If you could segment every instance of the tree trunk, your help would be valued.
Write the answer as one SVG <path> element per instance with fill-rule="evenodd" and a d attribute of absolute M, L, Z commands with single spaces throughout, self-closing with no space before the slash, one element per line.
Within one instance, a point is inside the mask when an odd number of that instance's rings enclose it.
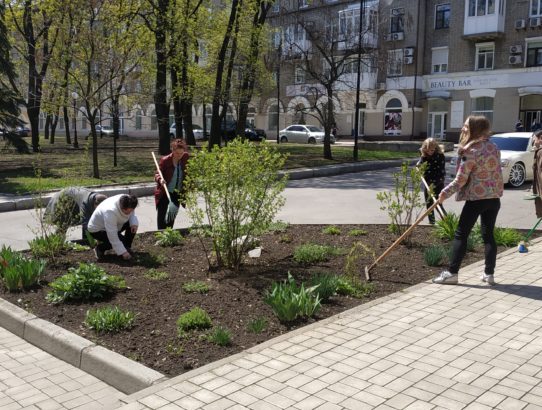
<path fill-rule="evenodd" d="M 49 139 L 49 129 L 51 121 L 51 114 L 47 114 L 46 116 L 44 130 L 44 137 L 45 139 Z M 50 144 L 52 144 L 54 143 L 54 139 L 50 139 Z"/>
<path fill-rule="evenodd" d="M 165 14 L 158 13 L 157 18 L 157 26 L 154 32 L 155 36 L 155 44 L 156 72 L 155 85 L 154 102 L 159 134 L 159 153 L 164 156 L 170 152 L 169 121 L 169 105 L 167 99 L 167 57 L 166 42 L 167 38 L 166 33 Z M 168 9 L 168 0 L 161 0 L 159 3 L 159 9 L 165 13 Z"/>
<path fill-rule="evenodd" d="M 330 132 L 335 120 L 334 121 L 333 104 L 333 92 L 332 88 L 328 88 L 327 93 L 328 101 L 327 99 L 326 107 L 327 115 L 324 117 L 328 119 L 325 123 L 324 149 L 324 158 L 330 160 L 332 159 L 331 145 L 330 140 Z"/>
<path fill-rule="evenodd" d="M 69 116 L 68 109 L 67 105 L 64 104 L 63 109 L 63 115 L 65 127 L 66 143 L 66 144 L 71 145 L 71 138 L 69 126 Z"/>
<path fill-rule="evenodd" d="M 56 128 L 58 124 L 59 118 L 59 116 L 55 114 L 51 122 L 51 137 L 50 135 L 51 140 L 51 144 L 54 144 L 55 136 L 56 132 Z"/>
<path fill-rule="evenodd" d="M 119 134 L 120 128 L 120 121 L 119 96 L 117 95 L 111 99 L 112 118 L 113 122 L 113 166 L 117 168 L 117 141 L 119 137 L 120 133 Z"/>

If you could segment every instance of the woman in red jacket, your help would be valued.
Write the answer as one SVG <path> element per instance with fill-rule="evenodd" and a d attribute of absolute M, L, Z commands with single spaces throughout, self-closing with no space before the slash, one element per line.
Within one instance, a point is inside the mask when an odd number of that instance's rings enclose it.
<path fill-rule="evenodd" d="M 176 206 L 180 206 L 182 197 L 184 184 L 183 184 L 186 173 L 186 166 L 189 156 L 186 143 L 181 139 L 174 139 L 171 144 L 171 153 L 161 158 L 159 163 L 159 167 L 164 179 L 163 181 L 157 170 L 155 173 L 155 180 L 157 184 L 154 193 L 157 212 L 157 223 L 158 229 L 164 229 L 167 227 L 173 227 L 174 221 L 166 222 L 166 214 L 168 207 L 169 201 L 164 189 L 168 189 L 171 199 Z"/>

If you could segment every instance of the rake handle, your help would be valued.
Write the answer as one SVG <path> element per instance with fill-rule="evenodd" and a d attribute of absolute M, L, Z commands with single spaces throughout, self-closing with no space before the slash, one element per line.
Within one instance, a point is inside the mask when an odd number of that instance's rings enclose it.
<path fill-rule="evenodd" d="M 165 179 L 164 179 L 158 163 L 156 159 L 155 155 L 153 151 L 151 151 L 152 156 L 158 173 L 162 181 L 165 181 Z M 164 188 L 164 190 L 168 199 L 170 202 L 172 201 L 168 190 L 166 186 L 164 186 L 165 184 L 165 182 L 161 184 Z"/>
<path fill-rule="evenodd" d="M 443 217 L 444 219 L 444 212 L 440 204 L 437 206 L 437 210 L 442 219 Z M 421 179 L 428 193 L 430 193 L 430 186 L 428 185 L 426 180 L 422 177 Z M 433 201 L 438 203 L 437 199 L 433 196 L 435 195 L 431 195 L 431 197 Z"/>

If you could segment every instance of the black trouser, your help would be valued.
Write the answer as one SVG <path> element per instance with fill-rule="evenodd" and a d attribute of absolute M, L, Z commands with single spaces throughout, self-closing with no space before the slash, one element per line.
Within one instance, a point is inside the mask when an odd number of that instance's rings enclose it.
<path fill-rule="evenodd" d="M 458 273 L 462 261 L 467 249 L 467 239 L 479 215 L 481 219 L 481 232 L 485 248 L 485 274 L 490 275 L 494 274 L 495 267 L 496 263 L 497 247 L 494 237 L 494 229 L 497 217 L 500 207 L 500 198 L 472 201 L 466 201 L 461 213 L 458 226 L 453 243 L 453 249 L 449 271 L 454 274 Z"/>
<path fill-rule="evenodd" d="M 429 209 L 433 204 L 434 203 L 428 190 L 424 186 L 424 195 L 427 209 Z M 435 185 L 428 182 L 428 184 L 433 185 L 433 195 L 437 200 L 440 193 L 444 187 L 444 184 Z M 436 223 L 435 222 L 435 218 L 434 211 L 432 211 L 428 216 L 429 222 L 432 224 Z M 441 203 L 440 207 L 444 213 L 445 215 L 446 213 Z"/>
<path fill-rule="evenodd" d="M 169 201 L 165 193 L 160 199 L 156 207 L 157 211 L 157 227 L 160 231 L 160 229 L 164 229 L 168 227 L 173 228 L 174 220 L 167 223 L 165 219 L 167 211 L 169 205 Z M 176 192 L 170 194 L 171 198 L 174 204 L 179 207 L 180 205 L 180 193 Z"/>
<path fill-rule="evenodd" d="M 128 220 L 121 228 L 121 229 L 118 233 L 118 237 L 126 248 L 129 249 L 131 248 L 135 234 L 131 233 L 131 228 Z M 97 232 L 90 232 L 93 238 L 101 242 L 96 246 L 100 251 L 104 252 L 112 248 L 112 246 L 107 235 L 107 231 L 99 231 Z"/>

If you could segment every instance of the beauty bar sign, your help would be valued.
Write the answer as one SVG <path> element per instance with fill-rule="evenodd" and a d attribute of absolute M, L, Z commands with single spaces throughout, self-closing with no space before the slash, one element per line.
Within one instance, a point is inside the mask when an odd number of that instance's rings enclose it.
<path fill-rule="evenodd" d="M 487 76 L 474 76 L 459 78 L 434 78 L 425 80 L 425 91 L 444 90 L 464 90 L 468 89 L 491 88 L 503 87 L 506 83 L 505 76 L 485 75 Z"/>

